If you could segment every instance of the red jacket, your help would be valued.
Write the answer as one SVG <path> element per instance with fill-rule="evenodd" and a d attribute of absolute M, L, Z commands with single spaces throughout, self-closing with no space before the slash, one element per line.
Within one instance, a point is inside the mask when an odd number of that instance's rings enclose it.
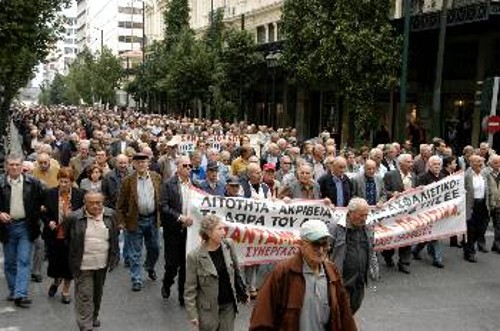
<path fill-rule="evenodd" d="M 273 330 L 278 331 L 280 330 L 289 331 L 299 330 L 300 311 L 302 307 L 305 293 L 305 280 L 302 273 L 303 263 L 303 258 L 301 252 L 289 259 L 278 264 L 273 271 L 267 278 L 260 290 L 251 317 L 249 331 Z M 356 331 L 357 329 L 353 316 L 350 309 L 349 297 L 343 285 L 340 274 L 334 264 L 326 260 L 323 265 L 328 281 L 328 285 L 330 308 L 330 325 L 328 330 L 337 331 Z"/>

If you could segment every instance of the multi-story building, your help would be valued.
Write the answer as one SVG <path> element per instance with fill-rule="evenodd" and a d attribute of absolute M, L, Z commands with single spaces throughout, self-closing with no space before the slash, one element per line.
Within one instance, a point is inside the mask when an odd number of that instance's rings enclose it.
<path fill-rule="evenodd" d="M 116 56 L 131 51 L 141 50 L 143 41 L 143 2 L 135 0 L 77 0 L 77 36 L 78 48 L 81 50 L 86 46 L 94 53 L 99 51 L 104 46 L 110 49 Z"/>
<path fill-rule="evenodd" d="M 191 15 L 190 18 L 190 24 L 193 29 L 198 32 L 205 30 L 210 25 L 210 12 L 219 8 L 224 8 L 224 21 L 226 25 L 238 29 L 244 29 L 254 34 L 256 42 L 260 44 L 271 43 L 283 39 L 281 24 L 281 16 L 283 0 L 216 0 L 206 1 L 190 0 Z"/>
<path fill-rule="evenodd" d="M 488 139 L 484 126 L 485 116 L 496 114 L 496 109 L 484 96 L 488 94 L 491 101 L 491 86 L 487 83 L 500 74 L 500 66 L 498 60 L 500 53 L 500 0 L 420 0 L 412 2 L 410 21 L 408 70 L 407 107 L 404 111 L 409 121 L 415 118 L 427 137 L 440 136 L 459 152 L 463 146 L 470 143 L 477 145 L 479 141 Z M 394 22 L 403 33 L 404 5 L 403 0 L 394 0 Z M 496 149 L 500 151 L 500 134 L 490 135 L 490 142 L 494 142 Z M 443 37 L 441 70 L 437 71 L 439 60 L 440 32 Z M 446 15 L 446 24 L 441 24 L 443 15 Z M 394 110 L 398 112 L 399 104 L 396 100 Z M 438 75 L 441 81 L 437 80 Z"/>
<path fill-rule="evenodd" d="M 76 57 L 77 53 L 78 53 L 76 35 L 76 5 L 74 5 L 64 10 L 62 14 L 64 17 L 64 30 L 60 40 L 55 45 L 55 46 L 46 59 L 46 61 L 42 64 L 41 68 L 42 79 L 44 83 L 50 83 L 56 74 L 57 73 L 64 75 L 67 74 L 69 66 Z"/>
<path fill-rule="evenodd" d="M 145 0 L 144 5 L 145 14 L 144 15 L 144 25 L 146 40 L 146 45 L 150 45 L 154 41 L 162 40 L 164 31 L 164 16 L 163 14 L 166 9 L 166 6 L 169 0 Z"/>

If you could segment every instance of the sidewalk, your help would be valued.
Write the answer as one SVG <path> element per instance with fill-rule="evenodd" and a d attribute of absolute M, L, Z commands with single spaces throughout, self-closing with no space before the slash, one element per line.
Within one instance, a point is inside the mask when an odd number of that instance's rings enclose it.
<path fill-rule="evenodd" d="M 11 153 L 14 152 L 22 154 L 23 153 L 21 140 L 17 129 L 13 122 L 11 120 L 10 125 L 10 146 L 9 150 Z"/>

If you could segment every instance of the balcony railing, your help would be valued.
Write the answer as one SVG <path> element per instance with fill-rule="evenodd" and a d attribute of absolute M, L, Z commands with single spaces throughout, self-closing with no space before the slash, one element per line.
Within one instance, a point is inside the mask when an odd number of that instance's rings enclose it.
<path fill-rule="evenodd" d="M 448 5 L 447 24 L 450 26 L 476 22 L 488 20 L 490 15 L 496 15 L 500 14 L 500 0 L 448 0 Z M 443 7 L 444 0 L 412 0 L 411 10 L 412 14 L 411 26 L 413 31 L 428 30 L 438 28 L 441 16 L 440 13 Z M 403 17 L 404 5 L 404 0 L 395 0 L 393 9 L 394 19 L 400 19 Z"/>
<path fill-rule="evenodd" d="M 440 11 L 442 9 L 444 2 L 443 0 L 412 0 L 411 9 L 413 15 L 424 14 L 436 12 Z M 463 7 L 474 6 L 485 4 L 496 3 L 500 4 L 500 0 L 448 0 L 448 9 L 454 9 Z M 404 0 L 395 0 L 393 3 L 393 17 L 396 19 L 403 17 L 404 5 Z"/>

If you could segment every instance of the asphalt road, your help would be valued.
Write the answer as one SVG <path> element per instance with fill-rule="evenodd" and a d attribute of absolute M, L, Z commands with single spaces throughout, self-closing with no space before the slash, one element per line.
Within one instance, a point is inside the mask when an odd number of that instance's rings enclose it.
<path fill-rule="evenodd" d="M 500 253 L 478 254 L 478 263 L 474 264 L 463 261 L 461 250 L 447 247 L 445 251 L 445 269 L 436 269 L 430 265 L 430 259 L 423 254 L 425 260 L 412 262 L 411 275 L 405 275 L 381 265 L 381 280 L 371 283 L 362 306 L 356 317 L 360 331 L 500 331 Z M 130 282 L 127 269 L 122 266 L 108 275 L 101 313 L 102 331 L 134 331 L 138 330 L 153 331 L 178 331 L 191 330 L 184 310 L 178 306 L 175 291 L 169 300 L 163 300 L 160 293 L 161 282 L 146 281 L 143 291 L 137 293 L 130 290 Z M 7 296 L 7 288 L 3 272 L 3 252 L 0 253 L 0 331 L 68 331 L 77 330 L 73 305 L 62 305 L 59 294 L 54 298 L 47 298 L 47 289 L 51 281 L 45 277 L 43 283 L 31 283 L 31 296 L 34 302 L 30 309 L 21 309 L 4 300 Z M 252 307 L 243 306 L 237 316 L 236 331 L 247 330 Z M 20 150 L 19 141 L 13 141 L 12 150 Z M 157 266 L 158 275 L 162 275 L 163 262 Z M 15 128 L 11 126 L 13 138 L 17 136 Z M 491 243 L 491 231 L 486 238 Z"/>
<path fill-rule="evenodd" d="M 473 264 L 463 261 L 460 249 L 446 247 L 445 253 L 445 269 L 440 270 L 432 267 L 427 256 L 421 261 L 413 261 L 411 268 L 411 275 L 405 275 L 381 265 L 381 280 L 371 283 L 362 306 L 356 317 L 360 330 L 367 331 L 391 330 L 426 331 L 436 330 L 457 331 L 483 330 L 500 331 L 500 253 L 480 253 L 478 264 Z M 127 269 L 121 266 L 108 275 L 103 302 L 101 319 L 102 323 L 101 330 L 118 331 L 155 330 L 191 330 L 184 311 L 177 303 L 175 292 L 169 300 L 163 300 L 160 293 L 161 282 L 146 281 L 143 292 L 131 292 Z M 61 304 L 59 294 L 54 298 L 48 298 L 46 293 L 50 281 L 45 277 L 43 283 L 31 283 L 31 291 L 34 304 L 30 309 L 21 309 L 4 300 L 0 300 L 0 331 L 20 331 L 43 330 L 60 331 L 77 330 L 75 320 L 73 304 L 69 305 Z M 250 307 L 241 307 L 236 322 L 236 330 L 247 330 L 251 311 Z M 7 289 L 3 272 L 0 272 L 0 298 L 7 297 Z M 161 275 L 163 262 L 156 268 Z M 491 242 L 491 233 L 487 238 Z"/>

